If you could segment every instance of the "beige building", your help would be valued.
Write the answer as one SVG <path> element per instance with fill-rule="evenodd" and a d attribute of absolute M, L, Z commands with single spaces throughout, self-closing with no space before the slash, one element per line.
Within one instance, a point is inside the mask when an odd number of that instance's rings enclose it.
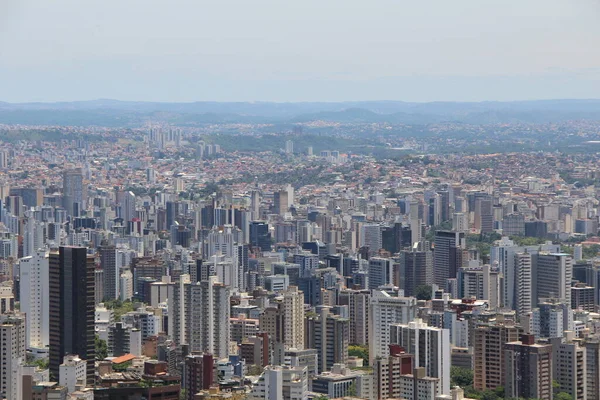
<path fill-rule="evenodd" d="M 491 390 L 504 385 L 505 375 L 504 371 L 505 367 L 504 358 L 504 345 L 509 342 L 516 342 L 519 338 L 520 328 L 513 325 L 507 325 L 499 323 L 476 327 L 474 331 L 474 370 L 473 386 L 478 390 Z"/>

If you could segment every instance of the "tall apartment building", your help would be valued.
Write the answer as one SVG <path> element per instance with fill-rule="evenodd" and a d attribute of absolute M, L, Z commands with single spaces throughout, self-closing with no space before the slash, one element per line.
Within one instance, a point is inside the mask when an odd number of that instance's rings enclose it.
<path fill-rule="evenodd" d="M 103 286 L 104 290 L 104 298 L 111 300 L 119 299 L 120 270 L 117 264 L 117 251 L 115 246 L 101 246 L 99 249 L 100 261 L 100 265 L 103 271 L 104 282 Z"/>
<path fill-rule="evenodd" d="M 584 343 L 586 358 L 586 378 L 587 400 L 600 400 L 600 340 L 596 339 L 587 339 Z"/>
<path fill-rule="evenodd" d="M 353 344 L 367 345 L 369 342 L 368 326 L 369 318 L 369 308 L 370 290 L 357 290 L 345 289 L 340 292 L 338 298 L 338 305 L 347 305 L 348 309 L 350 330 L 350 343 Z"/>
<path fill-rule="evenodd" d="M 20 277 L 19 281 L 21 297 L 20 300 L 20 310 L 25 314 L 27 319 L 26 330 L 26 344 L 28 348 L 33 348 L 44 349 L 49 343 L 49 254 L 44 250 L 39 250 L 34 255 L 20 259 L 19 263 Z"/>
<path fill-rule="evenodd" d="M 302 292 L 296 287 L 290 286 L 287 291 L 283 291 L 283 314 L 284 318 L 283 323 L 283 341 L 287 348 L 294 348 L 300 350 L 304 348 L 304 297 Z"/>
<path fill-rule="evenodd" d="M 572 277 L 572 259 L 570 255 L 561 253 L 539 253 L 537 256 L 536 269 L 534 273 L 535 278 L 534 287 L 535 294 L 534 301 L 537 304 L 541 299 L 554 298 L 563 301 L 570 306 L 571 300 L 571 293 L 570 293 Z"/>
<path fill-rule="evenodd" d="M 81 168 L 66 169 L 63 174 L 63 206 L 68 213 L 66 214 L 74 217 L 79 215 L 81 211 L 80 208 L 84 206 L 85 194 L 85 189 L 83 183 L 83 174 Z"/>
<path fill-rule="evenodd" d="M 492 390 L 504 385 L 505 379 L 505 364 L 504 345 L 509 342 L 514 342 L 518 340 L 521 332 L 520 328 L 514 325 L 497 323 L 478 326 L 474 331 L 474 349 L 473 353 L 474 363 L 474 372 L 473 387 L 479 390 Z"/>
<path fill-rule="evenodd" d="M 19 372 L 21 364 L 25 363 L 26 353 L 26 331 L 25 327 L 26 323 L 24 316 L 17 314 L 4 314 L 0 316 L 0 362 L 1 366 L 0 371 L 0 396 L 5 399 L 17 399 L 21 398 L 22 376 Z"/>
<path fill-rule="evenodd" d="M 476 199 L 475 204 L 474 221 L 475 229 L 483 233 L 489 233 L 493 231 L 493 202 L 491 196 L 487 195 Z"/>
<path fill-rule="evenodd" d="M 491 310 L 494 310 L 500 306 L 501 276 L 498 270 L 492 269 L 489 264 L 484 264 L 486 265 L 459 269 L 458 280 L 460 284 L 459 291 L 460 298 L 473 298 L 487 300 Z"/>
<path fill-rule="evenodd" d="M 389 294 L 389 292 L 380 290 L 373 290 L 369 302 L 369 322 L 368 326 L 369 332 L 369 353 L 371 365 L 376 357 L 387 357 L 389 353 L 390 338 L 390 324 L 401 323 L 406 324 L 414 320 L 416 313 L 416 298 L 412 297 L 401 297 L 396 293 Z"/>
<path fill-rule="evenodd" d="M 575 337 L 574 332 L 568 331 L 565 338 L 551 338 L 550 343 L 553 348 L 552 362 L 553 368 L 553 379 L 558 385 L 558 392 L 568 393 L 574 400 L 587 400 L 587 396 L 586 357 L 586 349 L 577 342 L 572 341 Z"/>
<path fill-rule="evenodd" d="M 514 305 L 514 308 L 519 316 L 529 312 L 532 310 L 532 254 L 525 252 L 514 253 L 514 284 L 513 297 L 511 300 L 510 304 Z"/>
<path fill-rule="evenodd" d="M 304 320 L 305 316 L 303 292 L 298 290 L 297 286 L 289 286 L 287 290 L 281 293 L 282 297 L 276 305 L 266 308 L 260 316 L 260 326 L 262 331 L 267 333 L 274 342 L 282 344 L 285 350 L 293 349 L 300 350 L 304 349 L 305 341 Z"/>
<path fill-rule="evenodd" d="M 360 245 L 364 246 L 369 248 L 369 254 L 376 254 L 383 247 L 382 240 L 382 229 L 381 225 L 377 224 L 364 224 L 361 230 Z"/>
<path fill-rule="evenodd" d="M 373 257 L 369 259 L 368 274 L 368 285 L 369 289 L 376 289 L 382 286 L 391 284 L 393 277 L 393 260 L 388 258 Z"/>
<path fill-rule="evenodd" d="M 189 316 L 189 321 L 188 325 L 190 350 L 193 352 L 204 352 L 212 354 L 216 357 L 221 358 L 227 358 L 229 354 L 230 324 L 229 325 L 230 308 L 230 288 L 219 282 L 217 276 L 210 276 L 208 280 L 198 283 L 189 285 L 189 298 L 190 304 L 188 308 Z M 203 305 L 201 308 L 197 305 Z"/>
<path fill-rule="evenodd" d="M 533 268 L 537 258 L 537 254 L 541 252 L 548 252 L 555 253 L 560 251 L 560 245 L 556 245 L 549 242 L 540 245 L 530 246 L 518 246 L 506 237 L 502 237 L 502 239 L 496 242 L 490 249 L 490 264 L 498 266 L 504 277 L 504 285 L 501 297 L 504 306 L 513 309 L 518 309 L 515 303 L 517 294 L 515 292 L 523 294 L 526 293 L 531 293 L 531 306 L 534 307 L 537 303 L 537 298 L 535 298 L 534 287 L 536 283 L 536 272 Z M 530 266 L 526 264 L 519 266 L 515 264 L 519 259 L 515 255 L 519 253 L 527 253 L 531 255 L 531 274 L 530 289 L 527 280 L 523 281 L 519 281 L 519 275 L 527 276 Z M 522 271 L 516 271 L 517 267 L 522 267 Z M 520 259 L 523 263 L 528 261 Z"/>
<path fill-rule="evenodd" d="M 306 326 L 306 348 L 313 348 L 318 350 L 318 369 L 319 373 L 328 371 L 332 368 L 334 364 L 346 364 L 348 359 L 349 331 L 349 320 L 331 312 L 331 307 L 325 306 L 319 306 L 317 309 L 317 317 L 308 319 Z"/>
<path fill-rule="evenodd" d="M 203 390 L 209 389 L 214 383 L 214 375 L 213 371 L 214 367 L 214 359 L 212 355 L 208 354 L 193 354 L 186 356 L 184 363 L 184 388 L 186 391 L 186 400 L 192 400 L 195 398 L 195 394 Z"/>
<path fill-rule="evenodd" d="M 49 341 L 50 371 L 54 378 L 59 378 L 59 367 L 65 355 L 70 354 L 77 354 L 87 362 L 87 384 L 93 386 L 95 379 L 95 293 L 94 288 L 95 278 L 94 274 L 95 266 L 93 257 L 88 257 L 86 247 L 60 247 L 58 252 L 51 252 L 49 258 Z"/>
<path fill-rule="evenodd" d="M 416 319 L 408 324 L 392 324 L 390 327 L 390 342 L 398 345 L 404 348 L 407 353 L 414 355 L 414 368 L 424 367 L 426 371 L 427 376 L 440 379 L 439 394 L 450 394 L 450 337 L 449 330 L 429 326 L 420 319 Z"/>
<path fill-rule="evenodd" d="M 179 281 L 168 285 L 167 303 L 168 305 L 168 331 L 170 337 L 176 345 L 189 344 L 189 332 L 187 325 L 190 313 L 189 308 L 190 303 L 188 293 L 190 281 L 190 276 L 186 274 L 179 276 Z"/>
<path fill-rule="evenodd" d="M 551 400 L 553 395 L 553 390 L 552 386 L 553 376 L 552 357 L 553 349 L 551 344 L 536 344 L 534 336 L 530 335 L 523 335 L 520 341 L 510 342 L 505 345 L 505 397 L 510 398 L 533 398 L 541 400 Z"/>

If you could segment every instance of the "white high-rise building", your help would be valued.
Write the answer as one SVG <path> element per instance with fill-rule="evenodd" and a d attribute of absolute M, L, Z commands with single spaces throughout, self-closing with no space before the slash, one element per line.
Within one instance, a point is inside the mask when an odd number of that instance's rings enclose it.
<path fill-rule="evenodd" d="M 231 225 L 226 225 L 222 228 L 213 228 L 208 235 L 208 245 L 206 251 L 206 258 L 211 257 L 214 255 L 222 255 L 230 258 L 234 257 L 234 248 L 235 240 Z"/>
<path fill-rule="evenodd" d="M 131 300 L 133 296 L 133 276 L 130 270 L 125 270 L 120 276 L 119 293 L 121 301 Z"/>
<path fill-rule="evenodd" d="M 504 285 L 501 297 L 504 307 L 512 309 L 516 309 L 515 303 L 515 291 L 519 282 L 514 280 L 516 276 L 515 269 L 515 254 L 526 252 L 530 254 L 533 258 L 540 252 L 547 252 L 556 253 L 560 251 L 560 245 L 556 245 L 549 242 L 545 244 L 532 246 L 518 246 L 511 240 L 506 237 L 502 237 L 502 239 L 496 242 L 490 249 L 490 265 L 497 265 L 499 269 L 504 277 Z M 537 298 L 533 297 L 534 286 L 535 282 L 533 268 L 532 270 L 532 307 L 537 303 Z M 532 268 L 534 263 L 532 258 Z"/>
<path fill-rule="evenodd" d="M 519 316 L 529 312 L 532 310 L 532 258 L 531 254 L 524 252 L 526 253 L 515 253 L 514 258 L 514 282 L 515 284 L 513 294 L 514 292 L 514 299 L 511 299 L 511 304 L 513 304 L 516 311 Z"/>
<path fill-rule="evenodd" d="M 189 316 L 188 333 L 189 338 L 190 350 L 197 352 L 207 352 L 212 354 L 217 358 L 225 358 L 229 356 L 230 322 L 230 300 L 231 292 L 229 288 L 218 281 L 217 276 L 210 276 L 208 280 L 188 285 L 189 291 L 188 299 L 190 303 L 188 308 Z"/>
<path fill-rule="evenodd" d="M 415 368 L 424 367 L 428 376 L 440 379 L 439 394 L 450 394 L 450 339 L 449 330 L 429 326 L 420 319 L 417 319 L 407 324 L 391 324 L 390 331 L 391 343 L 401 345 L 407 353 L 414 355 Z"/>
<path fill-rule="evenodd" d="M 396 323 L 401 323 L 406 324 L 415 319 L 416 307 L 416 298 L 412 297 L 404 297 L 394 296 L 387 291 L 377 290 L 373 290 L 369 302 L 369 353 L 371 364 L 376 357 L 386 357 L 389 355 L 390 333 L 390 325 Z"/>
<path fill-rule="evenodd" d="M 21 295 L 20 302 L 20 311 L 25 314 L 26 321 L 26 345 L 30 348 L 38 348 L 45 349 L 49 344 L 49 256 L 47 251 L 39 250 L 33 255 L 19 260 L 20 278 L 19 282 Z"/>
<path fill-rule="evenodd" d="M 294 142 L 291 140 L 287 140 L 285 144 L 285 152 L 288 154 L 292 154 L 294 151 Z"/>

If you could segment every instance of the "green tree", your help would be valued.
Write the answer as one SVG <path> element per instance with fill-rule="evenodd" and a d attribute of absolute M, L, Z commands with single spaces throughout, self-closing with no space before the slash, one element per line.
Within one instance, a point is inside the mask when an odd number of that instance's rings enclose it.
<path fill-rule="evenodd" d="M 369 352 L 368 347 L 359 345 L 349 345 L 348 348 L 348 352 L 349 356 L 357 357 L 362 358 L 364 362 L 368 364 L 369 362 Z"/>
<path fill-rule="evenodd" d="M 98 360 L 102 360 L 106 358 L 108 354 L 107 349 L 107 345 L 106 341 L 101 339 L 98 335 L 95 335 L 95 345 L 96 359 Z"/>
<path fill-rule="evenodd" d="M 431 300 L 432 296 L 432 287 L 428 285 L 420 285 L 415 288 L 415 293 L 417 300 Z"/>
<path fill-rule="evenodd" d="M 585 259 L 589 259 L 593 258 L 597 256 L 599 251 L 600 251 L 600 245 L 593 244 L 595 245 L 588 246 L 584 246 L 583 249 L 583 258 Z"/>
<path fill-rule="evenodd" d="M 34 360 L 32 364 L 38 367 L 43 370 L 45 370 L 49 368 L 49 359 L 47 358 L 40 358 L 42 359 L 38 359 Z"/>
<path fill-rule="evenodd" d="M 555 400 L 573 400 L 573 396 L 565 392 L 561 392 L 557 394 L 554 397 Z"/>
<path fill-rule="evenodd" d="M 120 321 L 122 315 L 128 312 L 134 311 L 134 304 L 130 300 L 122 301 L 118 299 L 113 300 L 105 301 L 104 304 L 107 309 L 112 309 L 114 314 L 115 321 Z"/>
<path fill-rule="evenodd" d="M 113 370 L 117 372 L 123 372 L 127 370 L 132 365 L 132 361 L 129 361 L 118 364 L 113 364 Z"/>
<path fill-rule="evenodd" d="M 472 386 L 473 382 L 473 370 L 454 366 L 455 367 L 451 367 L 450 375 L 451 379 L 451 387 L 458 386 L 464 388 L 470 386 Z"/>

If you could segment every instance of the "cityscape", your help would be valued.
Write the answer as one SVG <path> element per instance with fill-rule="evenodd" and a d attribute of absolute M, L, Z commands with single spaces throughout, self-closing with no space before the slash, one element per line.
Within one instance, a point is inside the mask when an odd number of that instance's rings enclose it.
<path fill-rule="evenodd" d="M 282 129 L 276 124 L 247 124 L 233 133 L 229 123 L 182 126 L 158 122 L 134 128 L 122 127 L 5 124 L 0 127 L 0 245 L 3 367 L 0 377 L 4 399 L 368 399 L 595 399 L 600 391 L 600 255 L 598 183 L 597 122 L 587 121 L 471 125 L 459 123 L 437 135 L 420 135 L 439 128 L 439 122 L 414 127 L 405 135 L 311 133 L 311 127 L 335 124 L 315 119 Z M 505 148 L 485 152 L 488 140 L 507 131 Z M 569 137 L 570 146 L 558 144 L 551 126 Z M 367 131 L 365 122 L 353 122 L 354 132 Z M 363 136 L 373 147 L 352 147 Z M 533 147 L 514 151 L 519 141 Z M 393 123 L 394 129 L 409 131 L 407 125 Z M 481 135 L 453 133 L 466 129 Z"/>
<path fill-rule="evenodd" d="M 600 54 L 598 50 L 600 3 L 596 0 L 324 0 L 170 0 L 0 0 L 0 400 L 600 400 Z"/>

